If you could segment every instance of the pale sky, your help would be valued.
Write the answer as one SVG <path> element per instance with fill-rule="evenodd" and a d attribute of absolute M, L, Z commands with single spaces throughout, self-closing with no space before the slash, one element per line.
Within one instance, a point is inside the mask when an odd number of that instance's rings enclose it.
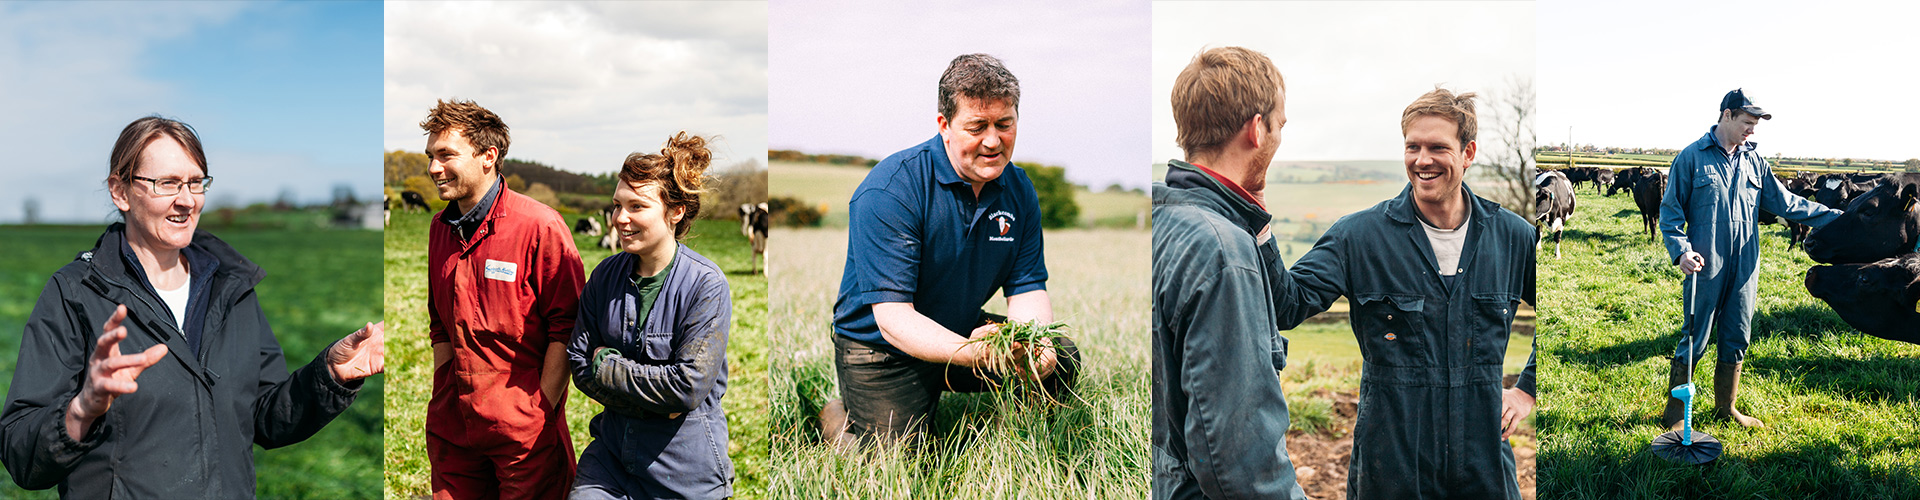
<path fill-rule="evenodd" d="M 152 113 L 178 119 L 197 128 L 215 184 L 206 199 L 215 206 L 271 201 L 284 191 L 303 203 L 327 202 L 335 185 L 348 185 L 362 201 L 380 196 L 379 122 L 381 13 L 379 3 L 214 2 L 210 3 L 4 2 L 0 4 L 0 146 L 8 160 L 0 163 L 0 223 L 21 223 L 27 198 L 38 201 L 42 222 L 101 223 L 117 217 L 104 186 L 110 153 L 121 129 L 134 120 Z"/>
<path fill-rule="evenodd" d="M 1149 3 L 1135 0 L 1036 2 L 981 1 L 961 3 L 876 1 L 782 1 L 772 4 L 769 140 L 773 148 L 819 153 L 853 154 L 879 159 L 929 139 L 938 133 L 937 86 L 941 74 L 954 56 L 983 52 L 1001 59 L 1021 83 L 1020 121 L 1012 159 L 1063 166 L 1070 181 L 1099 188 L 1115 183 L 1144 188 L 1150 183 L 1148 115 Z"/>
<path fill-rule="evenodd" d="M 1750 139 L 1767 155 L 1903 160 L 1920 156 L 1919 128 L 1911 117 L 1914 102 L 1920 102 L 1920 38 L 1914 35 L 1913 21 L 1920 18 L 1920 8 L 1909 2 L 1803 2 L 1799 1 L 1703 2 L 1638 1 L 1540 2 L 1539 138 L 1542 145 L 1566 142 L 1570 125 L 1574 143 L 1608 146 L 1680 148 L 1702 136 L 1714 124 L 1720 98 L 1737 87 L 1774 117 L 1762 122 Z"/>
<path fill-rule="evenodd" d="M 629 153 L 657 151 L 671 135 L 681 130 L 720 138 L 712 145 L 715 169 L 748 160 L 763 164 L 766 150 L 767 68 L 767 2 L 727 2 L 448 3 L 394 2 L 386 3 L 384 148 L 422 151 L 427 139 L 418 125 L 439 98 L 471 99 L 499 114 L 512 131 L 508 157 L 536 161 L 574 172 L 598 173 L 616 171 Z"/>
<path fill-rule="evenodd" d="M 1153 156 L 1156 162 L 1185 157 L 1177 145 L 1170 98 L 1173 81 L 1196 54 L 1209 47 L 1244 46 L 1267 54 L 1285 78 L 1287 119 L 1275 161 L 1392 160 L 1401 158 L 1400 115 L 1407 105 L 1439 84 L 1456 92 L 1480 92 L 1481 151 L 1489 150 L 1488 94 L 1506 89 L 1504 82 L 1533 74 L 1535 66 L 1535 6 L 1531 2 L 1154 2 L 1152 86 Z"/>

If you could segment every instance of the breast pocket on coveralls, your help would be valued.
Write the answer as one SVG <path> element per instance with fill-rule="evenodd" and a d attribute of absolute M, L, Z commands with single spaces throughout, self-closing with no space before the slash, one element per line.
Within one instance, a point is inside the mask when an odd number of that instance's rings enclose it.
<path fill-rule="evenodd" d="M 1481 365 L 1504 364 L 1506 348 L 1513 320 L 1517 311 L 1518 299 L 1517 295 L 1506 293 L 1478 293 L 1473 295 L 1475 308 L 1471 312 L 1472 329 L 1471 336 L 1473 363 Z"/>
<path fill-rule="evenodd" d="M 528 277 L 530 270 L 521 263 L 492 259 L 481 259 L 480 277 L 475 282 L 479 312 L 484 324 L 477 328 L 479 335 L 493 334 L 510 337 L 502 340 L 511 343 L 519 343 L 528 310 L 527 305 L 532 303 L 533 292 Z"/>
<path fill-rule="evenodd" d="M 1367 294 L 1356 298 L 1351 315 L 1369 363 L 1385 366 L 1427 366 L 1432 358 L 1429 351 L 1423 311 L 1424 298 L 1399 295 Z"/>

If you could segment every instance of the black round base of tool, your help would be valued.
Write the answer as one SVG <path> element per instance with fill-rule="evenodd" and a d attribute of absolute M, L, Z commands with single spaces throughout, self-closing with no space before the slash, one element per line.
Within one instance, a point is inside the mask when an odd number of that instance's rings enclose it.
<path fill-rule="evenodd" d="M 1699 465 L 1714 461 L 1721 456 L 1723 445 L 1719 440 L 1699 430 L 1693 430 L 1691 444 L 1684 444 L 1682 431 L 1670 431 L 1657 436 L 1652 443 L 1652 452 L 1657 456 L 1669 461 L 1693 465 Z"/>

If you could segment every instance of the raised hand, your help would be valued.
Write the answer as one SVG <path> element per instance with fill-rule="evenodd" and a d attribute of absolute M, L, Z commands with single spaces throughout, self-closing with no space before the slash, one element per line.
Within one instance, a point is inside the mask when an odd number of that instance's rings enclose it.
<path fill-rule="evenodd" d="M 140 354 L 122 355 L 118 344 L 129 335 L 123 323 L 127 315 L 127 308 L 122 304 L 103 325 L 101 335 L 97 338 L 95 348 L 89 358 L 80 392 L 70 402 L 65 421 L 69 437 L 80 440 L 94 421 L 108 411 L 115 398 L 136 392 L 138 388 L 137 377 L 146 369 L 164 358 L 169 351 L 165 344 L 156 344 Z"/>
<path fill-rule="evenodd" d="M 384 333 L 384 321 L 376 323 L 369 323 L 362 329 L 351 334 L 330 346 L 327 353 L 329 366 L 335 379 L 342 382 L 359 380 L 384 371 L 385 338 Z"/>

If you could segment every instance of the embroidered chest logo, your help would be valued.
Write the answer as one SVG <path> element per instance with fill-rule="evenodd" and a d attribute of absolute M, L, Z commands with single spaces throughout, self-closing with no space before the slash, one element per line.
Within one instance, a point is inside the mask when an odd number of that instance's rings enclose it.
<path fill-rule="evenodd" d="M 489 259 L 485 263 L 485 267 L 484 274 L 486 278 L 496 280 L 510 282 L 516 281 L 517 275 L 517 263 L 497 261 Z"/>
<path fill-rule="evenodd" d="M 1016 218 L 1008 212 L 1004 211 L 996 211 L 988 217 L 995 222 L 997 232 L 994 236 L 989 236 L 988 241 L 1010 242 L 1015 239 L 1008 235 Z"/>

